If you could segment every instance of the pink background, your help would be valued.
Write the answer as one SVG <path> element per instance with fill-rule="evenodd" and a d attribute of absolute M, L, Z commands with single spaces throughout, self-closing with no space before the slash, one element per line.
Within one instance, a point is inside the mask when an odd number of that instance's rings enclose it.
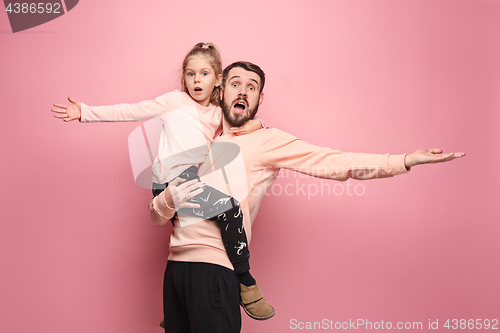
<path fill-rule="evenodd" d="M 340 183 L 336 189 L 363 184 L 364 195 L 309 194 L 268 195 L 254 224 L 251 265 L 268 301 L 276 308 L 276 317 L 266 322 L 253 321 L 243 314 L 243 332 L 291 332 L 290 321 L 310 322 L 325 319 L 341 322 L 363 319 L 373 322 L 423 322 L 425 332 L 429 321 L 439 320 L 440 331 L 446 319 L 500 319 L 499 165 L 500 57 L 500 0 L 430 0 L 278 1 L 112 1 L 82 0 L 72 11 L 55 20 L 24 32 L 12 34 L 5 12 L 0 13 L 1 136 L 0 259 L 0 332 L 160 332 L 162 280 L 171 227 L 156 227 L 150 221 L 146 205 L 151 193 L 134 185 L 126 139 L 137 123 L 78 124 L 53 120 L 49 106 L 70 96 L 93 105 L 133 102 L 152 98 L 178 87 L 182 57 L 198 41 L 211 41 L 220 47 L 225 65 L 241 59 L 259 64 L 267 72 L 266 97 L 259 114 L 270 125 L 289 132 L 309 142 L 346 151 L 406 153 L 419 148 L 441 147 L 446 151 L 466 151 L 466 158 L 445 164 L 415 167 L 410 174 L 386 180 Z M 290 183 L 313 190 L 322 181 L 289 174 L 276 182 L 280 187 Z"/>

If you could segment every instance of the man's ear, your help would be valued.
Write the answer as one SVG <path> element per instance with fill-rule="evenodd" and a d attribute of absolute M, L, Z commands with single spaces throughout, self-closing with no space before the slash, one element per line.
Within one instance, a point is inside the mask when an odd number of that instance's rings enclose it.
<path fill-rule="evenodd" d="M 259 100 L 259 107 L 262 102 L 263 102 L 264 98 L 264 93 L 260 93 Z"/>
<path fill-rule="evenodd" d="M 220 101 L 224 100 L 223 99 L 224 88 L 222 87 L 221 87 L 219 95 Z"/>

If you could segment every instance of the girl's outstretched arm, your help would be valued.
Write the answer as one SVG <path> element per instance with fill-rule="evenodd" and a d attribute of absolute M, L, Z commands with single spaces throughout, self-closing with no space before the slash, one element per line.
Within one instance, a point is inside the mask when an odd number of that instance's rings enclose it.
<path fill-rule="evenodd" d="M 178 108 L 175 102 L 184 100 L 193 103 L 190 97 L 178 91 L 173 91 L 157 97 L 153 100 L 147 100 L 132 104 L 124 103 L 111 105 L 97 106 L 90 106 L 70 98 L 71 105 L 57 104 L 53 105 L 58 108 L 50 109 L 56 113 L 55 117 L 60 118 L 67 122 L 73 120 L 78 119 L 82 122 L 113 122 L 136 121 L 147 120 Z"/>
<path fill-rule="evenodd" d="M 81 118 L 81 102 L 77 101 L 70 97 L 68 97 L 68 101 L 72 104 L 68 105 L 60 104 L 52 104 L 57 108 L 52 108 L 51 111 L 55 112 L 54 117 L 61 119 L 66 122 L 78 119 L 79 121 Z"/>

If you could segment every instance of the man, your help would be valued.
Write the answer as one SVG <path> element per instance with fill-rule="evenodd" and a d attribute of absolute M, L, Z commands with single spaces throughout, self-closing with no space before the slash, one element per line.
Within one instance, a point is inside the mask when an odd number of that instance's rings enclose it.
<path fill-rule="evenodd" d="M 406 173 L 415 165 L 448 161 L 466 155 L 462 153 L 442 154 L 441 149 L 419 150 L 411 154 L 389 155 L 346 153 L 311 145 L 277 129 L 262 129 L 247 135 L 237 137 L 230 132 L 231 127 L 238 127 L 254 117 L 264 97 L 263 90 L 265 79 L 264 72 L 256 65 L 245 62 L 236 62 L 224 69 L 222 86 L 223 134 L 212 145 L 211 154 L 200 168 L 200 175 L 208 174 L 215 169 L 223 169 L 224 177 L 232 194 L 239 202 L 244 218 L 244 226 L 249 242 L 251 238 L 251 227 L 266 192 L 276 178 L 280 168 L 286 168 L 317 177 L 339 180 L 384 178 Z M 239 332 L 241 327 L 239 304 L 240 298 L 240 288 L 222 243 L 219 229 L 215 222 L 205 221 L 182 226 L 176 219 L 170 241 L 170 254 L 165 275 L 164 300 L 165 328 L 167 332 Z M 200 183 L 196 180 L 173 183 L 166 190 L 150 201 L 149 206 L 153 223 L 160 225 L 166 224 L 176 211 L 170 207 L 193 207 L 189 200 L 199 192 Z M 213 166 L 230 151 L 234 155 L 234 144 L 239 147 L 242 163 L 228 163 L 223 166 Z M 242 303 L 259 302 L 260 290 L 249 290 L 247 294 L 242 292 Z M 241 177 L 241 172 L 245 172 L 247 177 Z"/>

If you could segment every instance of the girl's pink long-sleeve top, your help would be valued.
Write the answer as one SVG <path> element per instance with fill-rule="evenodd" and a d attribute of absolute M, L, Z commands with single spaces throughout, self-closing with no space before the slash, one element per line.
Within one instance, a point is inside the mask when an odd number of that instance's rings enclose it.
<path fill-rule="evenodd" d="M 208 152 L 208 148 L 216 133 L 221 130 L 222 116 L 221 108 L 211 104 L 205 107 L 195 102 L 187 93 L 176 90 L 160 96 L 154 99 L 132 104 L 121 104 L 106 106 L 89 106 L 82 103 L 81 112 L 81 122 L 130 121 L 138 121 L 159 118 L 163 123 L 163 128 L 160 136 L 157 155 L 152 165 L 153 183 L 165 183 L 170 181 L 191 165 L 197 165 L 203 162 Z"/>

